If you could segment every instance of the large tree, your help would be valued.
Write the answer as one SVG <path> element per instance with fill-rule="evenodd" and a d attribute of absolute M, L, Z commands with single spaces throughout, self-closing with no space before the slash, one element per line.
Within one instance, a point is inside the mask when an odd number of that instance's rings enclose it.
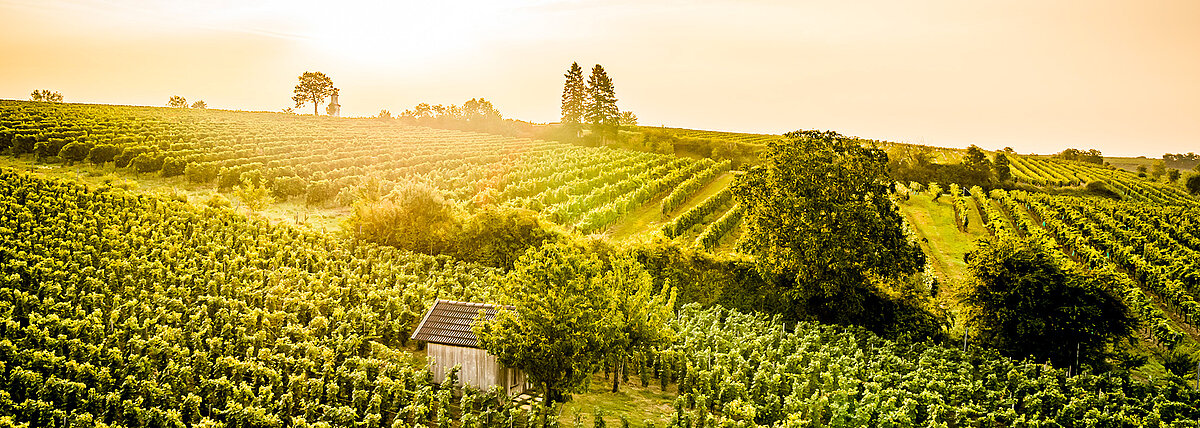
<path fill-rule="evenodd" d="M 1033 356 L 1038 361 L 1049 360 L 1061 367 L 1082 363 L 1102 364 L 1107 344 L 1130 333 L 1133 322 L 1120 300 L 1104 291 L 1118 280 L 1112 271 L 1085 272 L 1076 268 L 1068 268 L 1037 242 L 1010 236 L 980 239 L 975 249 L 966 255 L 970 277 L 965 301 L 971 306 L 968 320 L 972 335 L 982 343 L 1017 358 Z"/>
<path fill-rule="evenodd" d="M 593 67 L 587 83 L 587 91 L 588 95 L 585 110 L 586 119 L 592 127 L 593 131 L 603 135 L 616 135 L 619 123 L 619 110 L 616 104 L 617 100 L 613 83 L 602 66 L 598 64 Z"/>
<path fill-rule="evenodd" d="M 764 164 L 753 168 L 736 183 L 734 191 L 737 200 L 745 209 L 746 236 L 742 241 L 742 250 L 756 258 L 756 268 L 763 277 L 776 279 L 792 302 L 806 305 L 824 318 L 839 322 L 853 322 L 862 310 L 864 301 L 873 290 L 873 281 L 891 279 L 917 272 L 925 263 L 925 256 L 903 227 L 903 218 L 889 197 L 894 185 L 887 172 L 887 154 L 880 149 L 863 147 L 854 140 L 833 132 L 797 131 L 767 145 Z"/>
<path fill-rule="evenodd" d="M 565 401 L 569 393 L 578 390 L 592 372 L 607 346 L 613 329 L 607 321 L 610 309 L 603 288 L 597 280 L 602 265 L 595 255 L 568 244 L 551 244 L 530 250 L 516 262 L 514 269 L 506 276 L 507 294 L 514 309 L 501 311 L 491 322 L 475 324 L 474 329 L 482 347 L 497 357 L 503 365 L 524 370 L 530 382 L 542 389 L 545 405 Z"/>
<path fill-rule="evenodd" d="M 962 161 L 964 172 L 964 177 L 960 184 L 985 186 L 989 184 L 992 169 L 992 163 L 988 159 L 985 152 L 976 145 L 970 145 L 967 150 Z"/>
<path fill-rule="evenodd" d="M 307 103 L 313 103 L 314 116 L 319 115 L 318 108 L 320 104 L 324 102 L 325 98 L 333 94 L 334 88 L 331 78 L 320 72 L 309 72 L 305 71 L 299 78 L 299 83 L 295 86 L 293 99 L 296 103 L 297 109 Z"/>
<path fill-rule="evenodd" d="M 1004 183 L 1012 181 L 1012 176 L 1010 162 L 1005 153 L 998 152 L 994 155 L 994 159 L 992 166 L 996 179 L 997 183 Z"/>
<path fill-rule="evenodd" d="M 564 75 L 565 80 L 562 98 L 561 110 L 562 114 L 561 123 L 571 131 L 573 135 L 577 135 L 584 117 L 586 104 L 588 95 L 581 69 L 577 62 L 573 62 L 567 73 Z"/>
<path fill-rule="evenodd" d="M 1196 195 L 1200 195 L 1200 173 L 1189 176 L 1185 183 L 1185 186 L 1189 193 Z M 1196 170 L 1200 170 L 1200 165 L 1198 165 Z"/>

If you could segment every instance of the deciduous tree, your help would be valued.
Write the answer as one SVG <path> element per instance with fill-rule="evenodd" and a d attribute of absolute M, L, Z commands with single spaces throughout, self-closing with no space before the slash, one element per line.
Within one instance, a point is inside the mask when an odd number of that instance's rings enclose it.
<path fill-rule="evenodd" d="M 1012 176 L 1010 162 L 1005 153 L 998 152 L 994 156 L 992 167 L 995 174 L 996 180 L 999 183 L 1004 183 L 1012 181 Z"/>
<path fill-rule="evenodd" d="M 63 96 L 59 92 L 44 89 L 32 91 L 30 99 L 31 101 L 54 102 L 59 103 L 63 102 Z"/>
<path fill-rule="evenodd" d="M 1133 322 L 1121 301 L 1106 292 L 1107 282 L 1116 280 L 1112 271 L 1085 272 L 1064 267 L 1049 251 L 1035 242 L 1009 236 L 983 239 L 966 257 L 971 278 L 965 301 L 972 306 L 969 315 L 972 335 L 985 344 L 1016 358 L 1033 356 L 1040 361 L 1048 359 L 1059 366 L 1074 365 L 1077 357 L 1081 363 L 1102 363 L 1106 344 L 1125 336 L 1131 330 Z"/>
<path fill-rule="evenodd" d="M 637 351 L 647 351 L 673 341 L 675 332 L 667 325 L 673 316 L 675 301 L 674 292 L 668 284 L 660 293 L 654 293 L 654 279 L 633 256 L 627 253 L 613 256 L 610 260 L 610 269 L 599 278 L 612 310 L 608 322 L 612 331 L 606 353 L 613 370 L 613 381 L 612 392 L 618 392 L 620 375 L 630 357 Z"/>
<path fill-rule="evenodd" d="M 532 249 L 519 259 L 506 278 L 510 303 L 515 309 L 501 311 L 491 322 L 475 324 L 474 329 L 482 347 L 497 357 L 503 365 L 524 370 L 530 382 L 542 389 L 545 405 L 566 400 L 568 393 L 577 391 L 591 373 L 606 347 L 612 328 L 607 322 L 609 307 L 604 290 L 597 279 L 602 265 L 595 255 L 568 244 L 559 243 Z"/>
<path fill-rule="evenodd" d="M 333 93 L 334 87 L 331 79 L 322 72 L 305 72 L 299 78 L 299 83 L 295 86 L 293 100 L 298 108 L 310 102 L 313 106 L 315 116 L 319 115 L 318 107 L 325 99 Z"/>
<path fill-rule="evenodd" d="M 874 279 L 895 278 L 917 272 L 926 260 L 919 246 L 902 227 L 903 219 L 889 197 L 893 183 L 887 172 L 887 154 L 880 149 L 863 147 L 853 140 L 833 132 L 799 131 L 786 134 L 782 139 L 768 143 L 764 165 L 754 167 L 734 185 L 735 198 L 744 208 L 746 235 L 741 242 L 742 250 L 755 257 L 757 270 L 763 277 L 779 279 L 792 302 L 808 305 L 829 320 L 852 323 L 860 311 Z"/>
<path fill-rule="evenodd" d="M 208 107 L 207 106 L 206 102 L 202 100 L 199 100 L 193 103 L 192 102 L 191 108 L 196 109 L 205 109 Z"/>
<path fill-rule="evenodd" d="M 174 95 L 170 97 L 170 98 L 167 104 L 168 107 L 177 108 L 187 108 L 188 106 L 187 100 L 183 96 Z"/>

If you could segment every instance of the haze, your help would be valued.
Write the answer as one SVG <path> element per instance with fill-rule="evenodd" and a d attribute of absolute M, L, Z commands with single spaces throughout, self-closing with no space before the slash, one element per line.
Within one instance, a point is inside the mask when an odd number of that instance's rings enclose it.
<path fill-rule="evenodd" d="M 1014 148 L 1020 152 L 1052 153 L 1067 147 L 1097 148 L 1109 155 L 1160 157 L 1163 153 L 1200 150 L 1200 1 L 963 2 L 825 1 L 784 2 L 700 1 L 337 2 L 333 1 L 0 1 L 0 98 L 27 99 L 34 88 L 60 91 L 69 102 L 163 106 L 171 95 L 206 101 L 211 108 L 278 111 L 291 106 L 291 89 L 302 71 L 324 71 L 340 89 L 344 115 L 375 115 L 381 108 L 397 113 L 420 102 L 458 104 L 472 97 L 487 97 L 507 117 L 540 122 L 558 121 L 562 75 L 571 62 L 604 65 L 614 80 L 621 109 L 636 112 L 642 124 L 763 133 L 819 128 L 865 137 L 952 147 Z"/>

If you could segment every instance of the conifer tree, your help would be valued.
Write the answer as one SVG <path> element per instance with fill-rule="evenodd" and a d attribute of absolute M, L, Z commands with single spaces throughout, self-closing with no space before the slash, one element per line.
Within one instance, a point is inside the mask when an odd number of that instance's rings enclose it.
<path fill-rule="evenodd" d="M 597 63 L 593 68 L 587 83 L 588 98 L 586 105 L 586 119 L 592 127 L 594 132 L 601 134 L 615 135 L 618 125 L 619 111 L 616 105 L 617 100 L 613 84 L 603 67 Z"/>
<path fill-rule="evenodd" d="M 565 81 L 562 98 L 562 124 L 577 135 L 585 112 L 585 105 L 588 95 L 582 74 L 582 69 L 577 62 L 573 62 L 568 72 L 564 75 Z"/>

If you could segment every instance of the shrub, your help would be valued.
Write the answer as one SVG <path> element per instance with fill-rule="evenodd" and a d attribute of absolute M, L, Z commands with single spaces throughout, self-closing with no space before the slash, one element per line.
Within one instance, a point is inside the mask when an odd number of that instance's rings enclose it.
<path fill-rule="evenodd" d="M 87 160 L 98 165 L 113 161 L 117 155 L 121 153 L 121 148 L 115 145 L 109 144 L 100 144 L 93 147 L 89 152 Z"/>
<path fill-rule="evenodd" d="M 71 164 L 85 160 L 90 153 L 91 148 L 88 144 L 79 142 L 71 142 L 62 147 L 58 154 L 59 157 Z"/>
<path fill-rule="evenodd" d="M 187 165 L 187 161 L 180 158 L 171 157 L 164 159 L 161 168 L 161 175 L 164 177 L 170 177 L 182 175 Z"/>
<path fill-rule="evenodd" d="M 219 170 L 217 165 L 212 163 L 194 163 L 188 163 L 184 169 L 183 173 L 189 182 L 200 184 L 211 182 L 217 178 Z"/>
<path fill-rule="evenodd" d="M 132 160 L 131 165 L 137 173 L 145 173 L 154 172 L 162 169 L 164 161 L 164 157 L 161 155 L 149 153 L 140 154 Z"/>
<path fill-rule="evenodd" d="M 272 193 L 281 200 L 285 200 L 293 196 L 297 196 L 305 193 L 307 186 L 306 180 L 297 176 L 285 176 L 283 177 L 276 177 L 273 181 L 271 187 Z"/>

